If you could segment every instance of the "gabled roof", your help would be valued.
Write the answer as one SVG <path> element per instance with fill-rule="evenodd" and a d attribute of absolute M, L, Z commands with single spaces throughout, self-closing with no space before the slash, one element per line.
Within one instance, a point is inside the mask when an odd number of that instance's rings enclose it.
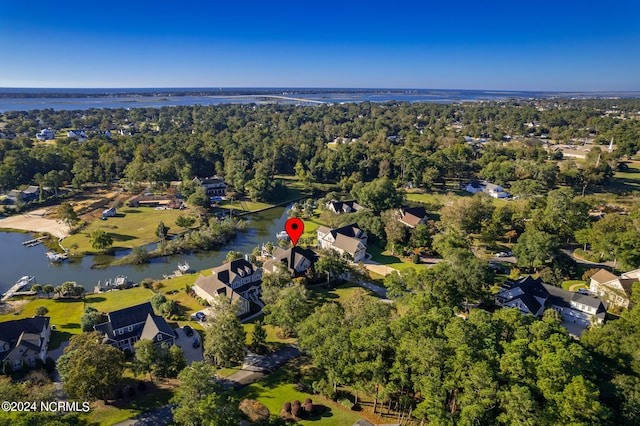
<path fill-rule="evenodd" d="M 147 317 L 144 327 L 141 334 L 140 339 L 154 340 L 156 336 L 160 333 L 164 334 L 172 338 L 174 337 L 173 331 L 166 321 L 161 317 L 149 314 Z"/>
<path fill-rule="evenodd" d="M 334 247 L 340 249 L 349 253 L 353 255 L 358 250 L 365 247 L 361 240 L 357 238 L 348 236 L 341 234 L 337 234 L 335 241 L 333 244 Z"/>
<path fill-rule="evenodd" d="M 232 303 L 233 302 L 244 300 L 244 298 L 237 293 L 229 286 L 218 279 L 215 274 L 210 276 L 199 275 L 199 276 L 194 283 L 194 286 L 196 286 L 203 290 L 206 293 L 213 297 L 221 294 L 231 299 Z"/>
<path fill-rule="evenodd" d="M 212 269 L 214 274 L 223 284 L 230 284 L 237 276 L 244 277 L 251 275 L 257 270 L 252 263 L 244 259 L 237 259 Z"/>
<path fill-rule="evenodd" d="M 604 269 L 599 269 L 595 274 L 591 276 L 591 279 L 601 284 L 604 283 L 616 280 L 618 277 L 612 273 Z"/>
<path fill-rule="evenodd" d="M 264 268 L 270 270 L 274 270 L 274 265 L 278 265 L 280 263 L 284 264 L 288 269 L 294 271 L 294 274 L 305 259 L 309 261 L 312 265 L 317 261 L 318 257 L 314 250 L 303 248 L 299 246 L 295 246 L 285 250 L 281 248 L 278 248 L 272 258 L 265 262 Z"/>
<path fill-rule="evenodd" d="M 364 207 L 358 204 L 356 200 L 340 201 L 333 200 L 327 203 L 327 207 L 332 209 L 337 212 L 346 213 L 356 212 L 364 209 Z"/>
<path fill-rule="evenodd" d="M 341 235 L 349 237 L 360 238 L 362 237 L 364 233 L 357 223 L 352 224 L 337 228 L 329 231 L 335 239 L 339 235 Z"/>
<path fill-rule="evenodd" d="M 23 333 L 32 334 L 40 334 L 45 327 L 48 327 L 50 319 L 49 317 L 41 316 L 36 316 L 36 317 L 0 322 L 0 340 L 8 342 L 17 341 Z"/>
<path fill-rule="evenodd" d="M 401 207 L 400 210 L 401 216 L 400 220 L 407 225 L 415 227 L 423 221 L 428 216 L 424 207 Z"/>
<path fill-rule="evenodd" d="M 117 329 L 140 323 L 144 323 L 149 314 L 155 315 L 152 306 L 150 302 L 146 302 L 141 304 L 108 313 L 108 319 L 112 329 Z"/>
<path fill-rule="evenodd" d="M 544 287 L 549 292 L 551 301 L 555 306 L 571 307 L 571 302 L 582 304 L 596 309 L 596 316 L 603 317 L 606 312 L 606 309 L 603 303 L 600 299 L 590 296 L 565 290 L 561 288 L 545 284 Z"/>

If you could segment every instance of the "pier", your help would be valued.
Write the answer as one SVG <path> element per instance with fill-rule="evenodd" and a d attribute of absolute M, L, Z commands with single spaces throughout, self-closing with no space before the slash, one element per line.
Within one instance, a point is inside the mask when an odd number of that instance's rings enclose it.
<path fill-rule="evenodd" d="M 22 242 L 23 245 L 27 247 L 32 247 L 42 244 L 43 240 L 47 239 L 49 237 L 43 236 L 34 239 Z"/>

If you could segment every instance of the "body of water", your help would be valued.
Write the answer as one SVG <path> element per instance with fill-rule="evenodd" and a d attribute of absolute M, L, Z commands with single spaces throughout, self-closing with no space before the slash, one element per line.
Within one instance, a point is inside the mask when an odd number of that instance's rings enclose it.
<path fill-rule="evenodd" d="M 195 105 L 212 105 L 234 103 L 272 103 L 277 102 L 308 105 L 327 103 L 372 102 L 400 101 L 405 102 L 429 102 L 448 103 L 464 101 L 498 100 L 510 98 L 528 99 L 541 98 L 639 97 L 639 92 L 537 92 L 515 91 L 459 90 L 433 90 L 417 89 L 413 90 L 389 89 L 266 89 L 262 88 L 250 89 L 229 88 L 225 89 L 197 88 L 189 89 L 152 88 L 138 89 L 36 89 L 0 88 L 0 112 L 34 110 L 51 108 L 55 110 L 84 110 L 94 108 L 127 108 Z"/>
<path fill-rule="evenodd" d="M 126 275 L 132 282 L 139 282 L 145 278 L 162 279 L 164 274 L 170 274 L 177 269 L 178 262 L 187 261 L 193 270 L 212 268 L 223 263 L 228 251 L 233 250 L 249 254 L 255 246 L 260 246 L 268 241 L 276 243 L 276 233 L 283 230 L 288 217 L 285 208 L 280 207 L 251 215 L 248 229 L 244 232 L 239 232 L 236 238 L 228 245 L 216 251 L 200 252 L 153 259 L 150 264 L 116 266 L 98 269 L 90 268 L 96 261 L 92 255 L 59 263 L 50 263 L 45 254 L 49 250 L 42 245 L 31 247 L 24 246 L 22 242 L 34 238 L 31 234 L 0 232 L 0 293 L 4 293 L 23 275 L 34 275 L 38 284 L 58 286 L 66 281 L 74 281 L 92 291 L 98 280 L 104 281 L 119 275 Z"/>

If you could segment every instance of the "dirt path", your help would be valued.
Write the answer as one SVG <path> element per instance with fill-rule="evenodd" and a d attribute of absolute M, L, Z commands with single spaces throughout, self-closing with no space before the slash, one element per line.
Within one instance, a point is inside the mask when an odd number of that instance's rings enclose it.
<path fill-rule="evenodd" d="M 68 226 L 58 222 L 54 219 L 47 218 L 47 215 L 50 209 L 39 209 L 26 213 L 12 216 L 0 219 L 0 228 L 8 228 L 17 229 L 34 232 L 45 232 L 59 238 L 63 238 L 68 235 L 70 230 Z"/>

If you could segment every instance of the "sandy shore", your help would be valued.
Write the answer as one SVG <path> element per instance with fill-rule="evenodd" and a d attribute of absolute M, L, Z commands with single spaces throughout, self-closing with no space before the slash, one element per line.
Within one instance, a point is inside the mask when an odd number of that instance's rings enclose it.
<path fill-rule="evenodd" d="M 48 209 L 38 209 L 24 214 L 16 215 L 0 219 L 0 228 L 11 228 L 34 232 L 45 232 L 59 238 L 63 238 L 68 236 L 70 230 L 68 226 L 58 222 L 54 219 L 47 218 Z"/>

